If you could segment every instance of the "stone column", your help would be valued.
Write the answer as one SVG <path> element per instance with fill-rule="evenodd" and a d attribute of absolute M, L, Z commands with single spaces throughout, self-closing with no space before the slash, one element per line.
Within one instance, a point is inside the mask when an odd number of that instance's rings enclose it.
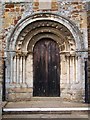
<path fill-rule="evenodd" d="M 11 75 L 10 79 L 10 83 L 13 83 L 13 68 L 14 70 L 13 61 L 13 56 L 11 52 L 11 67 L 10 71 L 11 69 L 10 73 L 11 71 L 10 77 Z"/>
<path fill-rule="evenodd" d="M 75 73 L 76 69 L 75 58 L 74 54 L 72 57 L 73 61 L 72 59 L 73 69 L 73 83 L 75 83 L 75 82 L 76 76 L 75 78 L 76 71 Z"/>
<path fill-rule="evenodd" d="M 73 58 L 74 57 L 70 56 L 70 84 L 74 83 L 73 82 Z"/>
<path fill-rule="evenodd" d="M 33 86 L 33 60 L 32 56 L 34 55 L 30 54 L 27 56 L 26 63 L 26 69 L 27 67 L 26 72 L 26 82 L 28 85 L 28 86 L 32 88 Z"/>
<path fill-rule="evenodd" d="M 17 73 L 16 74 L 17 70 L 16 63 L 17 62 L 16 57 L 15 55 L 14 60 L 14 65 L 13 78 L 13 82 L 16 83 L 16 79 Z"/>
<path fill-rule="evenodd" d="M 77 56 L 75 57 L 76 61 L 76 78 L 75 82 L 78 83 L 78 57 Z"/>
<path fill-rule="evenodd" d="M 23 57 L 21 55 L 20 57 L 20 83 L 24 82 L 23 81 L 23 59 L 22 61 Z"/>
<path fill-rule="evenodd" d="M 23 83 L 26 83 L 26 65 L 25 56 L 23 56 Z"/>
<path fill-rule="evenodd" d="M 16 75 L 17 79 L 17 83 L 19 83 L 19 79 L 20 71 L 19 73 L 20 67 L 19 60 L 19 56 L 17 54 L 17 77 Z"/>
<path fill-rule="evenodd" d="M 69 85 L 70 81 L 70 58 L 71 57 L 67 56 L 67 82 Z"/>
<path fill-rule="evenodd" d="M 70 58 L 70 83 L 73 84 L 75 83 L 76 75 L 76 66 L 75 59 L 75 55 L 71 55 Z"/>
<path fill-rule="evenodd" d="M 62 80 L 63 78 L 62 73 L 63 69 L 62 71 L 63 67 L 62 56 L 61 54 L 61 73 L 60 80 L 60 84 L 62 84 Z"/>
<path fill-rule="evenodd" d="M 81 83 L 81 70 L 82 72 L 81 63 L 81 58 L 82 57 L 78 56 L 77 65 L 77 69 L 76 67 L 77 73 L 77 82 L 80 83 Z"/>

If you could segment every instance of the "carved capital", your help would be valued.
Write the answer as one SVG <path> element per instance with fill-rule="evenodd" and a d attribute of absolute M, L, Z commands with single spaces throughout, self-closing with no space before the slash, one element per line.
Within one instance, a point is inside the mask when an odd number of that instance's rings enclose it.
<path fill-rule="evenodd" d="M 75 57 L 73 56 L 77 56 L 76 55 L 75 51 L 70 51 L 70 56 Z"/>
<path fill-rule="evenodd" d="M 22 54 L 23 57 L 26 57 L 28 53 L 28 51 L 23 51 Z"/>

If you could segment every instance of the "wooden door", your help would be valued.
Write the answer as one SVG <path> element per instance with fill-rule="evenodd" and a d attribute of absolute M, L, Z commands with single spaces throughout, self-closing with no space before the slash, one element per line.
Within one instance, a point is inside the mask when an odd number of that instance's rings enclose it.
<path fill-rule="evenodd" d="M 33 88 L 34 86 L 33 91 L 33 96 L 54 97 L 60 96 L 60 60 L 59 49 L 58 44 L 54 41 L 50 39 L 43 39 L 36 43 L 36 44 L 34 48 L 33 54 L 34 64 L 33 62 L 34 77 Z"/>

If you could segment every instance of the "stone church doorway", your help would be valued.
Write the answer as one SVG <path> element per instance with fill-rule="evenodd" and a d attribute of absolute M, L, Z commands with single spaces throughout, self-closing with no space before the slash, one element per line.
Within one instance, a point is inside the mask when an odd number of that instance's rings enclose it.
<path fill-rule="evenodd" d="M 57 43 L 53 40 L 49 38 L 44 38 L 42 39 L 36 43 L 35 47 L 34 48 L 33 54 L 34 60 L 33 64 L 34 72 L 34 77 L 33 86 L 34 86 L 33 90 L 33 94 L 34 96 L 51 97 L 56 97 L 60 96 L 60 61 L 59 48 Z"/>
<path fill-rule="evenodd" d="M 85 93 L 85 87 L 84 89 L 85 81 L 85 76 L 84 72 L 85 62 L 84 64 L 85 59 L 84 59 L 87 55 L 87 53 L 81 54 L 83 53 L 78 51 L 86 50 L 83 48 L 85 48 L 81 34 L 79 30 L 75 24 L 70 20 L 67 19 L 62 16 L 52 13 L 48 13 L 44 12 L 46 13 L 40 13 L 34 14 L 25 18 L 17 24 L 17 25 L 14 29 L 8 41 L 6 49 L 7 49 L 6 56 L 7 57 L 6 62 L 5 74 L 6 94 L 6 99 L 9 101 L 18 100 L 16 101 L 23 100 L 31 100 L 32 97 L 60 97 L 63 99 L 71 100 L 76 101 L 83 101 L 84 99 L 83 94 L 81 93 Z"/>

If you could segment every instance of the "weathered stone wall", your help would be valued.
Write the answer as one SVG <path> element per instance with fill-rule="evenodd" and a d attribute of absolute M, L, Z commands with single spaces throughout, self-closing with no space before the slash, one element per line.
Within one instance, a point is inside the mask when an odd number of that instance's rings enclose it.
<path fill-rule="evenodd" d="M 13 29 L 17 24 L 18 22 L 27 16 L 34 13 L 41 12 L 49 12 L 56 13 L 65 17 L 73 22 L 78 28 L 81 32 L 84 46 L 83 50 L 84 51 L 80 53 L 80 52 L 78 53 L 80 57 L 80 61 L 81 59 L 83 64 L 84 60 L 84 59 L 81 58 L 87 57 L 87 53 L 86 51 L 88 50 L 88 46 L 87 29 L 87 4 L 86 2 L 81 0 L 77 0 L 73 1 L 69 0 L 50 0 L 46 1 L 48 0 L 42 1 L 44 0 L 19 0 L 21 1 L 15 0 L 2 0 L 2 3 L 0 8 L 2 12 L 1 15 L 2 16 L 0 20 L 1 25 L 0 38 L 1 43 L 0 45 L 2 45 L 1 48 L 0 46 L 1 50 L 6 50 L 6 48 L 9 36 L 10 36 Z M 84 80 L 85 74 L 84 76 L 84 71 L 82 72 L 83 80 L 83 95 L 84 97 L 84 84 L 85 84 Z M 84 68 L 84 64 L 80 66 L 83 68 Z M 2 80 L 2 72 L 1 74 L 1 82 Z M 2 60 L 0 65 L 2 66 Z M 21 88 L 19 91 L 22 91 Z M 88 31 L 88 35 L 89 37 L 89 33 Z M 14 97 L 12 96 L 13 98 L 11 99 L 14 99 Z M 81 94 L 80 92 L 79 96 Z M 17 89 L 15 90 L 18 91 Z M 30 93 L 31 89 L 29 92 Z M 77 93 L 72 93 L 75 94 Z M 82 99 L 82 96 L 80 96 L 81 97 Z M 4 55 L 6 55 L 5 53 Z M 0 68 L 2 68 L 1 66 Z M 0 70 L 2 71 L 2 69 Z M 11 90 L 10 92 L 12 92 Z M 89 12 L 88 13 L 89 15 Z M 88 18 L 89 20 L 89 17 Z M 2 57 L 2 54 L 1 55 Z M 21 95 L 22 97 L 22 94 Z"/>
<path fill-rule="evenodd" d="M 90 59 L 90 2 L 88 2 L 87 5 L 88 6 L 87 15 L 88 27 L 88 49 L 89 61 Z"/>
<path fill-rule="evenodd" d="M 87 5 L 88 7 L 87 14 L 88 28 L 88 101 L 90 104 L 90 2 L 88 2 Z"/>
<path fill-rule="evenodd" d="M 27 1 L 21 3 L 19 1 L 18 3 L 16 2 L 7 2 L 9 1 L 3 2 L 3 34 L 4 32 L 3 39 L 3 47 L 5 47 L 5 43 L 8 41 L 6 41 L 7 35 L 8 37 L 14 27 L 18 22 L 20 19 L 24 18 L 24 17 L 36 12 L 50 11 L 56 13 L 57 13 L 66 17 L 71 20 L 78 26 L 82 33 L 83 38 L 86 50 L 87 48 L 87 20 L 86 3 L 84 2 L 70 2 L 57 0 L 53 0 L 47 3 L 51 5 L 51 7 L 46 7 L 45 4 L 45 2 L 43 2 L 39 3 L 39 0 L 34 0 L 34 2 L 32 2 L 32 0 L 30 1 L 29 2 Z M 45 6 L 44 9 L 42 9 L 42 6 Z"/>
<path fill-rule="evenodd" d="M 1 15 L 0 20 L 0 120 L 1 120 L 2 116 L 2 105 L 1 107 L 2 99 L 2 69 L 3 71 L 2 66 L 2 3 L 0 1 L 0 17 Z"/>

